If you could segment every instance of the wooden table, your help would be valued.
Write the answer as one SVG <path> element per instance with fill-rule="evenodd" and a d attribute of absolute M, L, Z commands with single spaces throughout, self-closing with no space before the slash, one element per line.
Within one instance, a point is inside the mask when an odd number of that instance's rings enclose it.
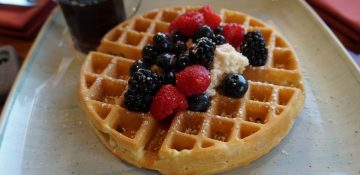
<path fill-rule="evenodd" d="M 0 46 L 8 45 L 12 45 L 15 48 L 18 55 L 19 61 L 20 59 L 21 64 L 23 63 L 34 41 L 34 39 L 26 39 L 28 40 L 14 38 L 2 36 L 0 36 Z M 1 114 L 3 106 L 5 101 L 4 102 L 0 102 L 0 114 Z"/>

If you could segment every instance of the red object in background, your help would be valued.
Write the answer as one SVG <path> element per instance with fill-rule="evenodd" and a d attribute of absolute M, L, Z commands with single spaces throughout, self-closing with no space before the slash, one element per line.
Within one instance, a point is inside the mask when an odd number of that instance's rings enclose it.
<path fill-rule="evenodd" d="M 360 4 L 360 0 L 306 0 L 324 20 L 334 32 L 344 45 L 349 49 L 355 52 L 360 53 L 360 9 L 359 11 Z"/>
<path fill-rule="evenodd" d="M 12 36 L 22 38 L 31 38 L 35 36 L 40 28 L 47 18 L 47 17 L 55 6 L 56 4 L 51 0 L 37 0 L 37 6 L 33 7 L 28 7 L 6 6 L 0 6 L 0 35 Z"/>

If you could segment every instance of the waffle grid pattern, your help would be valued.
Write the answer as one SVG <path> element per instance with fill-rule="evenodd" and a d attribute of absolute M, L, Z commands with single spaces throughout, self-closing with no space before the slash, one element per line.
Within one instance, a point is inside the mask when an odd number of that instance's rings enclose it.
<path fill-rule="evenodd" d="M 126 90 L 129 77 L 128 70 L 133 61 L 141 58 L 141 48 L 151 42 L 152 36 L 158 32 L 166 32 L 171 21 L 186 11 L 198 9 L 193 7 L 181 7 L 149 12 L 141 16 L 136 17 L 119 25 L 108 33 L 103 39 L 97 52 L 91 52 L 83 65 L 80 86 L 80 98 L 83 102 L 89 120 L 101 140 L 118 156 L 138 166 L 155 169 L 165 173 L 172 173 L 171 166 L 164 168 L 161 162 L 165 163 L 170 159 L 175 164 L 171 157 L 182 155 L 186 157 L 187 151 L 198 152 L 211 151 L 215 154 L 219 150 L 230 145 L 241 145 L 245 142 L 250 142 L 267 132 L 281 120 L 292 120 L 302 108 L 303 98 L 303 86 L 296 57 L 285 40 L 262 22 L 254 18 L 239 12 L 225 10 L 221 11 L 222 24 L 233 22 L 242 24 L 246 31 L 259 30 L 264 37 L 269 51 L 269 56 L 266 65 L 259 68 L 248 67 L 244 74 L 249 80 L 249 90 L 243 98 L 239 99 L 228 98 L 218 93 L 213 97 L 211 107 L 206 113 L 192 112 L 188 111 L 179 113 L 172 121 L 160 123 L 155 120 L 147 113 L 137 113 L 126 110 L 123 106 L 123 96 Z M 248 161 L 231 163 L 227 162 L 229 165 L 214 169 L 201 167 L 193 172 L 215 172 L 246 164 L 270 150 L 270 148 L 249 157 Z M 181 172 L 189 173 L 190 167 L 183 161 L 185 168 Z M 299 107 L 293 113 L 290 108 L 295 106 Z M 291 126 L 291 122 L 284 130 L 285 134 Z M 274 147 L 284 135 L 278 141 L 274 141 Z M 222 161 L 214 160 L 214 164 Z"/>

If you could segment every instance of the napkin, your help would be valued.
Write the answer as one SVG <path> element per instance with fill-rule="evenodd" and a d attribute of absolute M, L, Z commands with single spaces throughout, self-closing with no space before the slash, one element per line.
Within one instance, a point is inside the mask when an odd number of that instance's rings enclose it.
<path fill-rule="evenodd" d="M 360 52 L 360 10 L 357 9 L 360 7 L 360 0 L 306 0 L 314 9 L 324 20 L 334 32 L 343 44 L 349 49 L 355 52 Z"/>
<path fill-rule="evenodd" d="M 37 6 L 33 7 L 26 7 L 6 6 L 0 5 L 0 35 L 4 35 L 27 38 L 35 36 L 37 32 L 45 21 L 52 10 L 55 6 L 55 3 L 51 0 L 37 0 Z"/>

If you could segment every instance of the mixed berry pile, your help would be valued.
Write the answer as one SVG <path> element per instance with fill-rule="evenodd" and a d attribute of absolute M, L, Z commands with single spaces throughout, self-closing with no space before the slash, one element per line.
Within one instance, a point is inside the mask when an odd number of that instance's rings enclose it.
<path fill-rule="evenodd" d="M 168 33 L 158 33 L 153 36 L 152 44 L 144 46 L 142 50 L 142 60 L 138 60 L 133 63 L 130 69 L 130 76 L 124 102 L 125 107 L 130 111 L 143 112 L 150 112 L 155 119 L 162 120 L 184 110 L 198 111 L 203 112 L 207 110 L 211 104 L 211 98 L 205 93 L 211 82 L 210 72 L 214 61 L 214 53 L 217 45 L 228 43 L 238 50 L 249 59 L 250 65 L 255 66 L 262 66 L 266 63 L 267 55 L 267 50 L 264 39 L 259 31 L 245 33 L 242 25 L 234 23 L 229 23 L 224 26 L 220 25 L 221 19 L 209 6 L 205 6 L 197 11 L 187 12 L 180 16 L 171 23 Z M 221 93 L 226 96 L 233 98 L 242 98 L 248 89 L 248 81 L 240 74 L 235 72 L 227 74 L 221 84 Z"/>

